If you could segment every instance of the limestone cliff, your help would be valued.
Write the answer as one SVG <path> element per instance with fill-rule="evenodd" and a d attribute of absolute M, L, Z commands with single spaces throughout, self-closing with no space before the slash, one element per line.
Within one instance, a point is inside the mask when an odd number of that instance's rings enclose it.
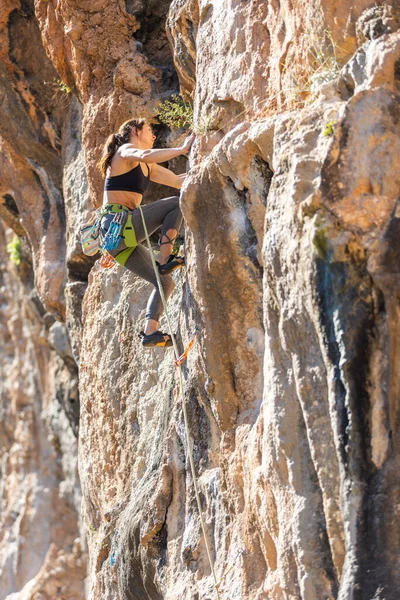
<path fill-rule="evenodd" d="M 187 270 L 175 276 L 176 288 L 169 307 L 181 349 L 195 336 L 195 343 L 184 366 L 185 397 L 202 508 L 222 600 L 397 600 L 400 587 L 399 462 L 400 379 L 396 371 L 399 352 L 398 228 L 400 188 L 400 10 L 397 0 L 377 4 L 369 0 L 312 1 L 126 0 L 5 0 L 0 7 L 0 211 L 1 479 L 0 596 L 8 600 L 207 599 L 217 598 L 195 500 L 177 373 L 171 350 L 144 351 L 138 342 L 149 285 L 119 267 L 107 271 L 81 254 L 77 234 L 91 207 L 101 204 L 101 181 L 95 167 L 105 136 L 132 114 L 151 117 L 159 101 L 179 89 L 193 101 L 197 134 L 180 200 L 185 221 Z M 177 135 L 160 128 L 158 143 L 172 145 Z M 154 185 L 145 201 L 168 194 Z"/>

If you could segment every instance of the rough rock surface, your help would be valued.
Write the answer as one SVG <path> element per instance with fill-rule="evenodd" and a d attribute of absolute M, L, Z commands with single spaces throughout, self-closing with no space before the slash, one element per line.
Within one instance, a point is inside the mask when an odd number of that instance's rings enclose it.
<path fill-rule="evenodd" d="M 65 597 L 96 599 L 208 599 L 216 597 L 194 493 L 177 375 L 171 350 L 142 351 L 138 339 L 150 286 L 119 267 L 107 272 L 83 258 L 76 240 L 79 227 L 91 204 L 99 203 L 100 183 L 94 167 L 105 135 L 132 112 L 149 115 L 158 100 L 174 88 L 176 80 L 167 43 L 168 36 L 182 91 L 194 101 L 197 136 L 181 201 L 185 218 L 187 271 L 175 275 L 176 287 L 169 307 L 181 350 L 194 335 L 196 341 L 184 366 L 184 390 L 203 513 L 222 600 L 397 600 L 400 587 L 399 472 L 398 257 L 400 114 L 400 14 L 397 2 L 308 2 L 181 0 L 160 3 L 65 0 L 34 3 L 8 0 L 0 10 L 1 95 L 14 93 L 13 114 L 0 107 L 1 159 L 6 185 L 1 184 L 0 217 L 27 241 L 22 246 L 24 260 L 17 269 L 6 258 L 5 241 L 13 237 L 9 229 L 0 238 L 4 285 L 2 300 L 2 410 L 6 417 L 0 431 L 3 462 L 1 500 L 6 508 L 0 552 L 6 600 Z M 45 111 L 45 96 L 38 90 L 30 104 L 17 100 L 31 88 L 26 54 L 11 43 L 13 30 L 33 31 L 35 22 L 57 74 L 74 92 L 61 118 L 57 102 Z M 62 197 L 67 223 L 52 227 L 62 253 L 62 280 L 48 278 L 54 255 L 42 256 L 50 241 L 43 232 L 43 198 L 24 195 L 33 171 L 56 188 L 49 200 L 54 216 Z M 36 105 L 57 124 L 61 147 L 43 134 L 45 117 L 34 119 Z M 47 513 L 39 550 L 31 552 L 38 515 L 34 499 Z M 67 400 L 75 395 L 79 373 L 79 444 L 76 448 L 77 416 Z M 30 251 L 40 302 L 31 290 Z M 15 141 L 17 129 L 27 122 L 29 135 Z M 17 86 L 16 68 L 22 70 L 27 83 Z M 63 516 L 68 536 L 54 526 Z M 88 552 L 87 582 L 83 592 L 86 547 Z M 51 69 L 42 54 L 39 68 Z M 16 314 L 17 298 L 26 311 Z M 16 387 L 18 369 L 25 384 Z M 82 492 L 81 521 L 76 514 Z M 79 485 L 75 472 L 79 454 Z M 29 373 L 20 366 L 32 363 Z"/>
<path fill-rule="evenodd" d="M 65 328 L 45 311 L 33 287 L 32 267 L 24 257 L 18 267 L 8 260 L 5 244 L 13 236 L 0 227 L 0 279 L 1 301 L 0 323 L 1 373 L 0 379 L 1 405 L 1 476 L 0 597 L 9 600 L 27 600 L 33 598 L 67 600 L 72 597 L 79 600 L 84 598 L 84 581 L 86 574 L 86 560 L 80 537 L 78 513 L 80 509 L 81 495 L 77 466 L 77 416 L 74 412 L 74 406 L 77 402 L 77 368 L 69 353 Z"/>

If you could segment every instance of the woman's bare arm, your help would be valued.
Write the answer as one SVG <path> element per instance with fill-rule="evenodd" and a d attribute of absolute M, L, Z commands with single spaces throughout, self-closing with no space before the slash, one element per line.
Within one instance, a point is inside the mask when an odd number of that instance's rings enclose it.
<path fill-rule="evenodd" d="M 165 162 L 182 154 L 183 154 L 182 149 L 178 148 L 147 150 L 142 150 L 135 147 L 131 144 L 126 144 L 121 147 L 119 153 L 122 158 L 137 162 L 141 162 L 149 164 L 155 164 Z"/>
<path fill-rule="evenodd" d="M 188 154 L 195 137 L 196 136 L 192 135 L 186 139 L 184 144 L 180 148 L 160 149 L 148 149 L 144 150 L 136 148 L 133 144 L 125 144 L 120 148 L 119 153 L 122 158 L 138 162 L 143 162 L 149 164 L 155 164 L 165 162 L 178 156 Z"/>
<path fill-rule="evenodd" d="M 183 183 L 182 176 L 177 175 L 170 170 L 159 165 L 155 164 L 152 168 L 150 177 L 151 181 L 178 189 L 180 189 Z"/>

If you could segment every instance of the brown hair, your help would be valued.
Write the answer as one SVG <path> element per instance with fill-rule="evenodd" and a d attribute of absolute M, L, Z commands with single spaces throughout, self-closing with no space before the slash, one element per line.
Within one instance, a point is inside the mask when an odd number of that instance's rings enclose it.
<path fill-rule="evenodd" d="M 146 123 L 146 119 L 143 118 L 139 119 L 131 119 L 124 122 L 120 127 L 117 133 L 113 133 L 108 137 L 104 147 L 102 156 L 97 166 L 105 178 L 108 168 L 111 164 L 112 159 L 119 147 L 126 143 L 129 143 L 131 135 L 132 129 L 141 130 Z"/>

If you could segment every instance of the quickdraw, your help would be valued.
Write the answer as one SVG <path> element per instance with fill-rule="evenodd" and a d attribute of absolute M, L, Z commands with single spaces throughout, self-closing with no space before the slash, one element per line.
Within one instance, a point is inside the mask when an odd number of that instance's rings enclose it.
<path fill-rule="evenodd" d="M 113 219 L 110 224 L 109 228 L 105 237 L 102 244 L 102 248 L 108 252 L 116 249 L 119 245 L 122 238 L 122 232 L 126 222 L 128 216 L 128 212 L 122 211 L 116 213 Z"/>
<path fill-rule="evenodd" d="M 100 260 L 99 261 L 100 266 L 104 268 L 104 269 L 108 269 L 112 268 L 117 264 L 113 256 L 109 254 L 106 250 L 103 250 L 103 254 Z"/>
<path fill-rule="evenodd" d="M 176 366 L 178 367 L 183 365 L 187 358 L 189 352 L 193 345 L 194 345 L 195 339 L 193 338 L 189 343 L 186 348 L 184 352 L 176 359 L 174 361 Z"/>
<path fill-rule="evenodd" d="M 183 353 L 177 358 L 174 361 L 175 365 L 178 367 L 183 365 L 187 358 L 189 352 L 193 346 L 195 342 L 195 338 L 196 334 L 199 330 L 199 326 L 195 325 L 192 332 L 192 337 Z"/>

